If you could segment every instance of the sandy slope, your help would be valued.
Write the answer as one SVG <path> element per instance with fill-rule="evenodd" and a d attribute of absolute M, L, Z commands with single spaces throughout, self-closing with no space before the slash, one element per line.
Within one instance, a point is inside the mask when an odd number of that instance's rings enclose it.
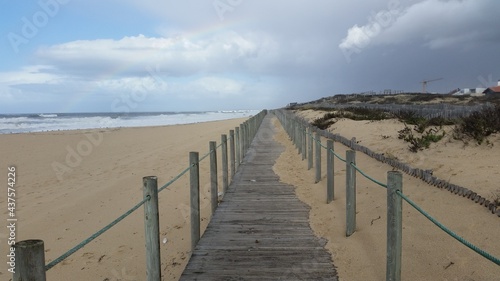
<path fill-rule="evenodd" d="M 398 139 L 398 131 L 404 128 L 404 124 L 395 119 L 378 121 L 355 121 L 348 119 L 343 119 L 330 126 L 329 131 L 343 136 L 349 139 L 353 137 L 361 144 L 378 153 L 383 153 L 387 156 L 394 157 L 405 163 L 417 168 L 433 170 L 435 176 L 461 186 L 466 187 L 491 200 L 500 197 L 500 134 L 488 137 L 489 144 L 478 145 L 472 141 L 467 144 L 460 140 L 456 140 L 451 137 L 453 126 L 445 126 L 446 136 L 438 143 L 432 144 L 430 148 L 414 154 L 408 150 L 408 143 Z M 309 110 L 304 111 L 297 111 L 298 115 L 310 120 L 323 116 L 324 112 Z"/>

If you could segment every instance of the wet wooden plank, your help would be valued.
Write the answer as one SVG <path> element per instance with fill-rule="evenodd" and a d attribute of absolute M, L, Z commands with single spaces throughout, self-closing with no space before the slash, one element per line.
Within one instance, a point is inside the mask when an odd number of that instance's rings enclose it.
<path fill-rule="evenodd" d="M 251 146 L 223 199 L 191 257 L 180 280 L 338 280 L 330 255 L 323 247 L 325 242 L 315 236 L 309 225 L 309 207 L 297 198 L 293 186 L 279 182 L 279 177 L 274 173 L 272 167 L 284 148 L 268 136 L 264 138 L 259 138 L 259 132 L 275 132 L 269 114 L 264 120 L 256 139 Z"/>

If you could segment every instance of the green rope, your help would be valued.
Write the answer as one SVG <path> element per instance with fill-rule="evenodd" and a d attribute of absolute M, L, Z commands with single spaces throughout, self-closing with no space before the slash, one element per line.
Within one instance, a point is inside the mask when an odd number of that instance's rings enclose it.
<path fill-rule="evenodd" d="M 136 210 L 151 198 L 149 195 L 128 211 L 103 228 L 95 233 L 91 236 L 80 243 L 62 255 L 51 262 L 45 266 L 45 271 L 49 270 L 62 261 L 80 249 L 105 232 L 122 220 Z"/>
<path fill-rule="evenodd" d="M 398 190 L 395 192 L 414 208 L 418 211 L 442 230 L 463 244 L 482 256 L 500 266 L 500 259 L 495 257 L 474 245 L 469 242 L 452 231 L 446 227 L 423 210 L 415 203 Z"/>
<path fill-rule="evenodd" d="M 352 168 L 353 167 L 360 173 L 368 179 L 377 184 L 385 188 L 387 188 L 387 185 L 381 182 L 376 180 L 373 178 L 369 176 L 360 169 L 353 163 L 351 163 Z"/>
<path fill-rule="evenodd" d="M 158 189 L 158 193 L 169 186 L 186 173 L 190 170 L 193 165 L 191 165 L 188 167 L 179 174 L 164 185 Z"/>
<path fill-rule="evenodd" d="M 210 150 L 209 152 L 199 159 L 199 163 L 200 162 L 209 156 L 213 151 L 214 150 Z"/>
<path fill-rule="evenodd" d="M 344 159 L 340 156 L 333 151 L 335 150 L 330 150 L 331 154 L 332 152 L 334 156 L 340 160 L 345 163 L 347 161 Z M 312 139 L 319 143 L 321 147 L 325 148 L 328 152 L 328 147 L 324 146 L 320 141 L 321 140 L 315 139 L 313 135 L 308 133 L 311 137 L 312 135 Z"/>
<path fill-rule="evenodd" d="M 322 144 L 320 140 L 317 140 L 317 141 L 322 148 L 327 149 L 329 149 L 327 147 Z"/>
<path fill-rule="evenodd" d="M 343 162 L 346 163 L 346 160 L 342 158 L 333 151 L 335 150 L 330 149 L 330 152 L 334 154 L 333 155 Z"/>

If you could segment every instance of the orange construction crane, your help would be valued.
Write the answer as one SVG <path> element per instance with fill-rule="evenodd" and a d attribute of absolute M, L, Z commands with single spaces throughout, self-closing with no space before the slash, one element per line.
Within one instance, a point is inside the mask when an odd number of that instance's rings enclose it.
<path fill-rule="evenodd" d="M 419 83 L 422 83 L 423 91 L 423 93 L 427 93 L 426 89 L 427 83 L 435 81 L 441 80 L 444 78 L 439 78 L 435 79 L 429 80 L 424 80 Z"/>

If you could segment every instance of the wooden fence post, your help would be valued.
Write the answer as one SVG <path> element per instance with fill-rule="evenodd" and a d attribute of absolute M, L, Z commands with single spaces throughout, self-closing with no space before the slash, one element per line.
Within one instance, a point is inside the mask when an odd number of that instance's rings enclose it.
<path fill-rule="evenodd" d="M 315 150 L 315 156 L 316 162 L 315 164 L 316 168 L 315 179 L 315 183 L 318 183 L 321 179 L 321 138 L 319 133 L 317 132 L 316 131 Z"/>
<path fill-rule="evenodd" d="M 247 122 L 246 120 L 243 124 L 244 138 L 243 149 L 245 155 L 247 152 L 247 146 L 249 137 L 248 130 Z"/>
<path fill-rule="evenodd" d="M 212 215 L 214 214 L 216 209 L 218 205 L 218 187 L 217 166 L 217 154 L 216 150 L 217 150 L 215 141 L 210 141 L 209 143 L 210 159 L 210 171 L 211 193 L 211 199 Z"/>
<path fill-rule="evenodd" d="M 245 137 L 244 127 L 243 123 L 241 124 L 240 125 L 240 150 L 241 160 L 242 162 L 245 155 L 244 144 L 246 140 L 245 141 L 246 135 Z"/>
<path fill-rule="evenodd" d="M 300 148 L 301 148 L 300 143 L 299 125 L 297 120 L 295 118 L 294 121 L 294 131 L 295 145 L 299 155 L 301 153 Z"/>
<path fill-rule="evenodd" d="M 249 120 L 251 119 L 247 120 L 246 125 L 246 129 L 248 134 L 247 145 L 247 152 L 250 146 L 250 144 L 252 140 L 251 124 L 251 120 Z"/>
<path fill-rule="evenodd" d="M 14 246 L 15 250 L 14 252 L 15 254 L 14 261 L 7 255 L 9 258 L 9 262 L 6 263 L 12 262 L 15 266 L 15 270 L 13 276 L 13 280 L 16 281 L 28 280 L 45 281 L 46 279 L 45 263 L 44 246 L 44 242 L 41 240 L 23 240 L 25 241 L 16 242 Z M 10 264 L 8 268 L 11 268 Z"/>
<path fill-rule="evenodd" d="M 307 143 L 306 126 L 304 125 L 301 126 L 301 130 L 302 148 L 302 160 L 305 160 L 307 156 Z"/>
<path fill-rule="evenodd" d="M 334 200 L 334 164 L 333 145 L 334 147 L 333 140 L 328 139 L 330 140 L 327 140 L 327 204 Z"/>
<path fill-rule="evenodd" d="M 199 156 L 198 152 L 190 152 L 189 156 L 190 170 L 190 190 L 191 228 L 191 249 L 193 252 L 200 238 L 200 203 L 199 188 L 200 190 L 199 181 Z"/>
<path fill-rule="evenodd" d="M 356 171 L 352 165 L 353 163 L 355 166 L 355 151 L 351 150 L 346 152 L 346 236 L 348 237 L 355 232 L 356 224 Z"/>
<path fill-rule="evenodd" d="M 230 130 L 230 137 L 229 144 L 230 142 L 229 149 L 229 155 L 231 170 L 231 182 L 234 177 L 236 171 L 235 166 L 235 141 L 234 136 L 235 138 L 234 130 Z"/>
<path fill-rule="evenodd" d="M 387 251 L 386 274 L 386 281 L 397 281 L 401 280 L 401 266 L 402 244 L 402 198 L 395 192 L 398 191 L 402 192 L 402 173 L 398 171 L 389 171 L 387 174 Z"/>
<path fill-rule="evenodd" d="M 313 166 L 313 140 L 312 129 L 309 125 L 308 130 L 308 166 L 308 170 L 310 170 Z"/>
<path fill-rule="evenodd" d="M 228 187 L 228 167 L 227 140 L 227 135 L 223 134 L 221 137 L 222 147 L 221 145 L 222 152 L 221 157 L 222 155 L 222 185 L 224 194 L 225 194 Z"/>
<path fill-rule="evenodd" d="M 144 203 L 144 218 L 145 230 L 146 252 L 146 273 L 148 281 L 161 280 L 161 269 L 160 246 L 158 198 L 157 176 L 150 176 L 148 177 L 143 177 L 143 194 L 144 198 L 148 197 L 151 198 Z"/>
<path fill-rule="evenodd" d="M 236 160 L 235 158 L 236 164 L 236 169 L 238 169 L 241 162 L 241 158 L 240 141 L 240 131 L 239 127 L 235 127 L 235 144 Z"/>

